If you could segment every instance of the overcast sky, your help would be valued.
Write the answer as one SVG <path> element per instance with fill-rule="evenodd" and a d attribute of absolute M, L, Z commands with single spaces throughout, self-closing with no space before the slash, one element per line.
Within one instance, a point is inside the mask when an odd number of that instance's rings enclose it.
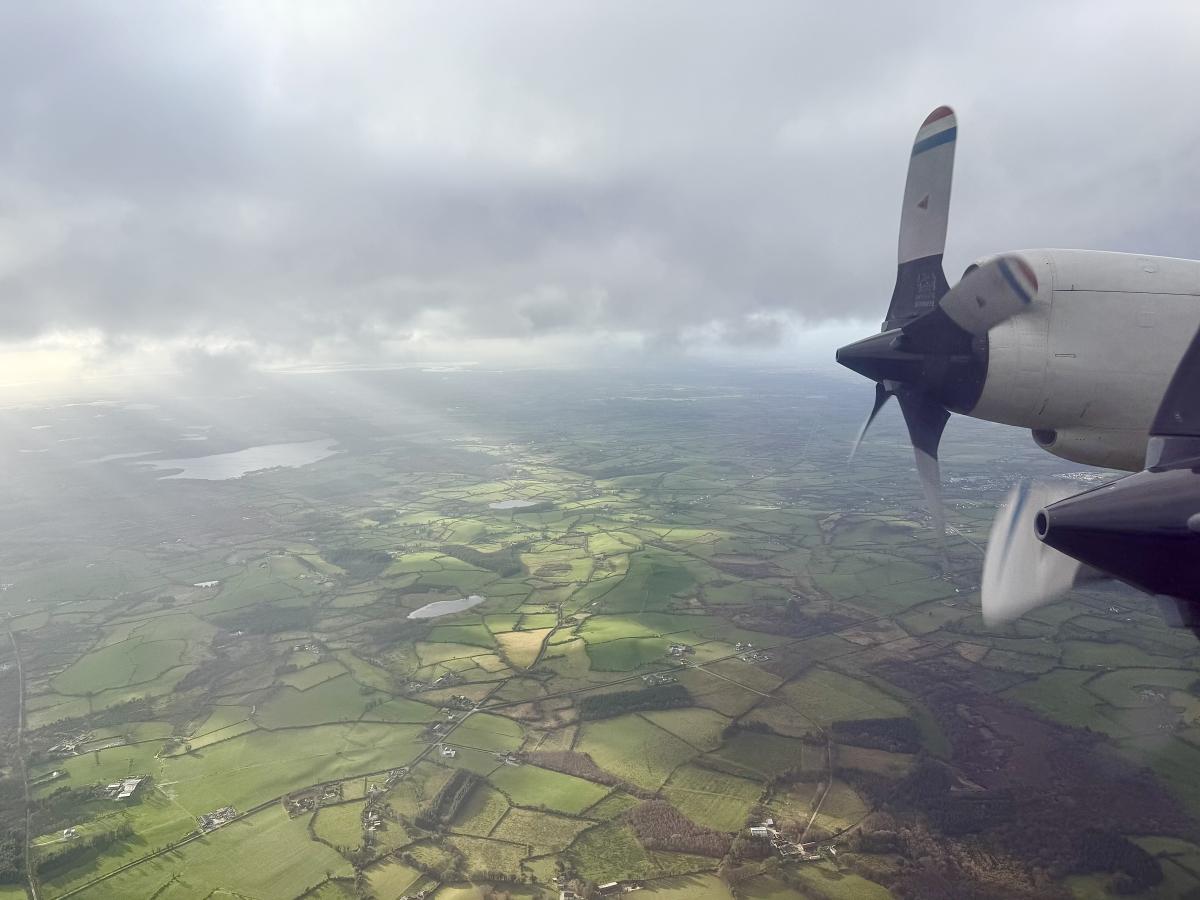
<path fill-rule="evenodd" d="M 1194 3 L 924 3 L 506 2 L 402 4 L 289 3 L 9 3 L 0 11 L 0 383 L 59 366 L 217 353 L 266 363 L 494 359 L 522 362 L 704 357 L 776 360 L 830 348 L 862 326 L 877 327 L 892 287 L 899 206 L 912 134 L 930 108 L 950 102 L 961 121 L 946 266 L 951 283 L 975 256 L 1025 246 L 1079 246 L 1200 257 L 1200 6 Z"/>

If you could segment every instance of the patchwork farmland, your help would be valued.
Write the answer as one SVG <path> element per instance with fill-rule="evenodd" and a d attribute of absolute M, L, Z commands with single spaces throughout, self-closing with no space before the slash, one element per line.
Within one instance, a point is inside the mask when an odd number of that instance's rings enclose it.
<path fill-rule="evenodd" d="M 851 424 L 834 385 L 807 392 L 798 378 L 675 386 L 669 395 L 619 382 L 573 383 L 575 392 L 510 376 L 497 380 L 492 410 L 432 381 L 416 381 L 456 413 L 414 412 L 363 431 L 327 409 L 316 420 L 344 449 L 316 463 L 224 481 L 169 480 L 117 460 L 108 481 L 88 482 L 90 510 L 112 491 L 152 496 L 164 512 L 153 525 L 127 509 L 109 523 L 64 507 L 6 523 L 2 710 L 22 731 L 8 746 L 4 824 L 11 841 L 9 885 L 32 873 L 41 898 L 207 897 L 215 891 L 250 897 L 482 897 L 488 889 L 534 898 L 621 881 L 662 897 L 919 896 L 943 871 L 965 872 L 982 896 L 1092 896 L 1153 866 L 1180 897 L 1200 870 L 1198 649 L 1191 635 L 1167 629 L 1147 603 L 1086 592 L 1006 628 L 988 629 L 978 614 L 978 552 L 1005 479 L 976 483 L 960 473 L 995 463 L 969 435 L 947 438 L 952 525 L 946 570 L 917 508 L 916 489 L 888 449 L 865 450 L 852 479 L 836 477 Z M 1137 868 L 1091 869 L 1082 828 L 1054 804 L 1067 795 Z M 140 787 L 122 801 L 106 796 L 107 785 L 140 777 Z M 51 534 L 75 548 L 68 556 L 19 549 L 52 544 Z M 1024 752 L 1057 761 L 1052 770 L 1014 764 Z M 1039 464 L 1013 450 L 1006 473 Z M 537 396 L 555 420 L 513 398 Z M 1100 778 L 1109 796 L 1089 797 Z"/>

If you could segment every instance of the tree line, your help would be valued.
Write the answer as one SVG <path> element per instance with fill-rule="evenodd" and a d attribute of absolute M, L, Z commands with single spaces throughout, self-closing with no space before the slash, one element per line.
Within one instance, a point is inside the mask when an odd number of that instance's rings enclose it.
<path fill-rule="evenodd" d="M 418 826 L 427 830 L 435 830 L 451 822 L 463 804 L 480 781 L 479 777 L 465 769 L 456 769 L 450 778 L 438 791 L 428 805 L 420 809 L 414 821 Z"/>
<path fill-rule="evenodd" d="M 633 691 L 619 691 L 585 696 L 577 703 L 581 719 L 601 719 L 621 715 L 630 712 L 688 707 L 693 705 L 693 699 L 686 687 L 676 682 Z"/>
<path fill-rule="evenodd" d="M 853 720 L 841 720 L 832 722 L 831 729 L 835 740 L 839 743 L 873 749 L 904 753 L 917 753 L 921 748 L 921 735 L 916 723 L 908 717 L 890 717 Z"/>
<path fill-rule="evenodd" d="M 502 577 L 512 577 L 522 573 L 523 568 L 520 558 L 520 551 L 523 545 L 512 545 L 491 553 L 487 553 L 472 547 L 463 545 L 446 545 L 439 548 L 441 553 L 480 568 L 495 572 Z"/>

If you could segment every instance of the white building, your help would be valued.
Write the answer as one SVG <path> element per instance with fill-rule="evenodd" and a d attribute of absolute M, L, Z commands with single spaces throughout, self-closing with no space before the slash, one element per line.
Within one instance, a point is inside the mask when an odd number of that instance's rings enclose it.
<path fill-rule="evenodd" d="M 126 799 L 134 795 L 143 781 L 142 777 L 124 779 L 115 785 L 118 790 L 114 799 L 121 800 Z M 112 790 L 114 785 L 110 785 L 108 789 Z"/>

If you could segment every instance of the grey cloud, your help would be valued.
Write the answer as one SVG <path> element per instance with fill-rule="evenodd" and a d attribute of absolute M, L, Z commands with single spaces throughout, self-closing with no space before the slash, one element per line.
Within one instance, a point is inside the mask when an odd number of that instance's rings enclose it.
<path fill-rule="evenodd" d="M 61 330 L 97 330 L 111 340 L 211 338 L 302 356 L 320 341 L 371 354 L 431 329 L 444 338 L 641 335 L 648 352 L 683 347 L 700 332 L 737 348 L 777 344 L 789 323 L 879 317 L 891 288 L 899 204 L 911 135 L 927 109 L 944 101 L 956 104 L 962 125 L 947 267 L 952 280 L 974 256 L 1012 247 L 1065 244 L 1197 256 L 1200 122 L 1190 115 L 1200 24 L 1191 4 L 1163 4 L 1151 17 L 1128 3 L 1055 4 L 561 4 L 397 5 L 35 4 L 0 10 L 0 340 L 17 341 Z"/>

